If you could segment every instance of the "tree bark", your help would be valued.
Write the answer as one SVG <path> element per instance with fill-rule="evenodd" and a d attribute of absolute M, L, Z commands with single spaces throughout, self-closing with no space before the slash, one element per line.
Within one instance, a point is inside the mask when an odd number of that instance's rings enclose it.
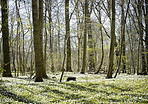
<path fill-rule="evenodd" d="M 95 74 L 98 74 L 102 66 L 104 57 L 104 49 L 103 44 L 104 46 L 103 42 L 104 44 L 103 39 L 102 26 L 100 26 L 100 31 L 101 37 L 101 41 L 102 45 L 101 43 L 102 48 L 101 46 L 102 50 L 101 63 L 100 64 L 97 71 L 96 70 Z M 102 24 L 101 19 L 101 14 L 99 10 L 99 23 Z"/>
<path fill-rule="evenodd" d="M 47 19 L 46 21 L 47 16 L 48 4 L 47 6 L 48 0 L 46 0 L 45 4 L 46 2 L 45 7 L 45 25 L 44 23 L 45 29 L 45 36 L 44 37 L 45 41 L 44 50 L 44 55 L 43 53 L 44 59 L 43 57 L 44 61 L 44 67 L 43 74 L 43 78 L 48 78 L 47 74 L 46 73 L 46 65 L 47 57 L 46 59 L 47 55 L 46 53 L 47 49 L 47 40 L 48 42 L 47 29 L 46 23 Z"/>
<path fill-rule="evenodd" d="M 88 22 L 88 44 L 89 50 L 88 48 L 89 60 L 89 72 L 95 72 L 95 62 L 94 58 L 95 60 L 94 55 L 94 50 L 93 46 L 94 48 L 93 44 L 94 46 L 93 42 L 93 38 L 92 29 L 91 23 L 91 19 L 90 15 L 91 17 L 91 12 L 89 12 L 88 15 L 88 20 L 87 18 Z M 92 8 L 91 7 L 91 9 L 92 9 Z M 91 11 L 91 10 L 90 9 L 90 11 Z"/>
<path fill-rule="evenodd" d="M 42 54 L 41 56 L 42 52 L 41 53 L 42 49 L 41 51 L 42 48 L 40 47 L 42 47 L 40 43 L 42 42 L 40 36 L 41 38 L 40 34 L 41 36 L 39 26 L 39 16 L 38 11 L 37 7 L 38 9 L 37 4 L 37 0 L 32 0 L 32 11 L 33 15 L 32 13 L 33 17 L 33 28 L 34 42 L 35 57 L 35 65 L 36 75 L 35 82 L 43 82 L 42 75 L 42 61 L 41 63 L 42 59 Z"/>
<path fill-rule="evenodd" d="M 123 41 L 121 45 L 122 45 L 122 73 L 126 73 L 126 61 L 125 48 L 126 48 L 125 45 L 125 26 L 124 19 L 125 21 L 124 10 L 124 0 L 122 0 L 121 11 L 122 11 L 121 22 L 121 35 L 123 36 L 122 39 L 124 39 L 120 41 Z M 121 51 L 121 50 L 120 49 L 120 51 Z"/>
<path fill-rule="evenodd" d="M 112 18 L 111 25 L 111 40 L 110 47 L 109 60 L 109 65 L 107 74 L 106 78 L 112 78 L 113 65 L 114 57 L 114 52 L 115 38 L 115 0 L 112 0 L 112 16 L 111 20 Z"/>
<path fill-rule="evenodd" d="M 51 64 L 51 72 L 54 72 L 54 67 L 53 54 L 53 45 L 52 40 L 53 42 L 52 35 L 52 24 L 51 11 L 51 4 L 52 6 L 51 0 L 49 0 L 48 15 L 49 13 L 49 27 L 50 41 L 50 50 Z"/>
<path fill-rule="evenodd" d="M 80 73 L 83 74 L 85 73 L 86 65 L 86 57 L 87 43 L 87 27 L 88 13 L 88 0 L 85 0 L 85 21 L 84 34 L 83 47 L 83 57 L 82 68 Z"/>
<path fill-rule="evenodd" d="M 139 34 L 140 46 L 141 50 L 140 50 L 142 62 L 142 75 L 146 75 L 147 74 L 146 71 L 146 64 L 144 50 L 144 48 L 143 39 L 144 41 L 143 36 L 143 30 L 142 17 L 142 4 L 143 6 L 142 2 L 143 4 L 142 0 L 138 0 L 138 5 L 137 3 L 138 7 L 138 15 L 139 13 L 138 20 L 139 30 Z"/>
<path fill-rule="evenodd" d="M 2 31 L 3 45 L 3 59 L 4 57 L 3 62 L 4 60 L 3 71 L 4 69 L 2 76 L 5 77 L 12 77 L 10 65 L 10 56 L 9 41 L 9 35 L 8 20 L 8 11 L 7 4 L 7 0 L 1 0 L 1 6 L 2 20 Z"/>
<path fill-rule="evenodd" d="M 66 39 L 68 39 L 67 42 L 67 54 L 66 67 L 66 71 L 72 72 L 71 61 L 71 51 L 70 38 L 70 25 L 69 12 L 69 0 L 65 0 L 65 19 L 66 25 L 65 23 L 66 27 Z"/>
<path fill-rule="evenodd" d="M 40 58 L 41 62 L 40 65 L 41 63 L 41 67 L 39 67 L 43 69 L 39 69 L 43 71 L 41 72 L 42 74 L 43 79 L 44 78 L 48 78 L 46 74 L 45 64 L 43 63 L 45 63 L 43 53 L 43 0 L 39 0 L 38 4 L 39 2 L 39 32 L 40 36 L 39 34 L 40 46 L 40 52 L 41 58 L 40 56 L 41 60 Z"/>
<path fill-rule="evenodd" d="M 146 25 L 145 32 L 146 33 L 145 38 L 146 49 L 146 53 L 147 67 L 147 74 L 148 72 L 148 0 L 145 0 L 146 11 L 145 20 L 145 27 Z"/>

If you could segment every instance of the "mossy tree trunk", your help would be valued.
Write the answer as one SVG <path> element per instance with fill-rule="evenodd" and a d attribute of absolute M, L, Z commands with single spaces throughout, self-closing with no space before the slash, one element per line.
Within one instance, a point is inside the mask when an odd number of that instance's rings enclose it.
<path fill-rule="evenodd" d="M 94 49 L 93 36 L 92 28 L 91 17 L 92 9 L 93 5 L 93 1 L 91 1 L 90 8 L 88 12 L 88 20 L 87 18 L 88 22 L 88 25 L 87 23 L 88 27 L 88 51 L 89 57 L 88 55 L 89 60 L 88 58 L 89 62 L 89 72 L 95 72 L 95 58 Z"/>

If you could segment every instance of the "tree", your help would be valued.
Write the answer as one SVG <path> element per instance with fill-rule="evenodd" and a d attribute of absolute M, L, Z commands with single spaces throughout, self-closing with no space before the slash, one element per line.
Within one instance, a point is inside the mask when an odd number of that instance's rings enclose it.
<path fill-rule="evenodd" d="M 4 60 L 3 68 L 4 72 L 3 70 L 3 75 L 1 76 L 6 77 L 12 77 L 10 66 L 10 56 L 9 41 L 9 35 L 8 20 L 8 10 L 7 5 L 8 1 L 6 0 L 1 0 L 1 5 L 2 19 L 2 31 L 3 45 L 3 62 Z"/>
<path fill-rule="evenodd" d="M 41 60 L 40 58 L 41 62 L 41 64 L 40 62 L 41 66 L 40 69 L 41 67 L 40 71 L 42 68 L 42 77 L 44 78 L 48 78 L 47 74 L 46 76 L 45 63 L 44 65 L 45 61 L 44 63 L 45 59 L 44 61 L 43 50 L 43 0 L 39 0 L 38 4 L 39 2 L 39 25 L 40 33 L 39 37 L 40 41 L 40 48 L 39 46 L 40 50 L 40 52 L 41 58 L 40 56 Z"/>
<path fill-rule="evenodd" d="M 138 15 L 139 13 L 138 19 L 139 33 L 140 49 L 141 48 L 140 52 L 142 61 L 142 74 L 144 75 L 148 74 L 146 72 L 146 64 L 144 50 L 144 46 L 143 41 L 144 43 L 143 39 L 144 41 L 143 36 L 143 26 L 142 21 L 143 23 L 142 16 L 142 9 L 143 1 L 142 0 L 138 0 L 137 6 L 138 10 Z"/>
<path fill-rule="evenodd" d="M 104 44 L 103 40 L 103 36 L 102 27 L 101 14 L 101 10 L 99 10 L 96 8 L 98 12 L 99 16 L 99 18 L 96 14 L 95 12 L 95 16 L 96 15 L 98 20 L 99 20 L 100 25 L 100 29 L 101 39 L 101 43 L 102 53 L 101 62 L 99 66 L 97 72 L 96 70 L 95 74 L 98 74 L 102 66 L 104 57 L 104 49 L 103 44 L 104 46 L 103 42 Z"/>
<path fill-rule="evenodd" d="M 47 52 L 46 54 L 47 48 L 47 41 L 48 41 L 47 37 L 48 39 L 47 34 L 47 28 L 46 24 L 47 18 L 46 20 L 48 7 L 47 3 L 48 5 L 48 0 L 46 0 L 45 4 L 46 2 L 45 9 L 45 25 L 44 23 L 45 27 L 45 34 L 44 38 L 45 42 L 44 49 L 44 54 L 43 55 L 44 59 L 43 57 L 44 61 L 43 59 L 44 63 L 43 74 L 43 78 L 48 78 L 47 74 L 46 73 L 46 65 L 47 61 L 46 63 L 47 59 Z"/>
<path fill-rule="evenodd" d="M 66 67 L 66 71 L 68 71 L 72 72 L 71 61 L 71 51 L 70 38 L 70 25 L 69 12 L 69 0 L 65 0 L 65 22 L 66 32 L 67 46 L 67 54 Z"/>
<path fill-rule="evenodd" d="M 80 55 L 81 57 L 80 50 L 80 43 L 81 39 L 80 32 L 81 31 L 80 28 L 80 14 L 79 5 L 78 1 L 80 0 L 76 0 L 75 2 L 76 6 L 76 12 L 77 26 L 77 33 L 78 47 L 77 57 L 78 63 L 78 67 L 77 72 L 81 71 L 80 70 Z"/>
<path fill-rule="evenodd" d="M 114 51 L 115 37 L 115 0 L 112 0 L 112 16 L 111 21 L 112 19 L 111 24 L 111 40 L 110 47 L 109 60 L 109 65 L 107 74 L 106 78 L 112 78 L 113 65 L 114 57 Z"/>
<path fill-rule="evenodd" d="M 119 56 L 117 64 L 117 67 L 114 78 L 116 78 L 118 72 L 120 67 L 121 59 L 122 53 L 123 55 L 123 59 L 122 62 L 123 60 L 122 73 L 124 73 L 126 72 L 125 55 L 125 26 L 128 12 L 129 8 L 130 0 L 129 1 L 127 6 L 126 15 L 123 13 L 125 12 L 124 9 L 124 0 L 122 0 L 121 7 L 122 14 L 121 17 L 121 40 L 120 49 Z"/>
<path fill-rule="evenodd" d="M 39 19 L 38 7 L 37 2 L 39 0 L 32 0 L 32 9 L 33 23 L 33 29 L 34 43 L 35 57 L 35 65 L 36 75 L 35 82 L 43 82 L 42 75 L 42 57 L 43 59 L 42 55 L 42 51 L 44 51 L 40 49 L 42 49 L 42 45 L 41 41 L 42 43 L 41 37 L 43 36 L 39 36 L 42 34 L 40 34 Z M 40 2 L 40 3 L 44 1 L 41 0 Z"/>
<path fill-rule="evenodd" d="M 93 46 L 94 48 L 93 43 L 93 37 L 92 32 L 92 28 L 91 24 L 92 26 L 91 20 L 91 16 L 93 5 L 93 0 L 92 0 L 90 6 L 90 10 L 88 12 L 88 45 L 89 49 L 88 47 L 89 61 L 89 69 L 90 73 L 91 71 L 95 72 L 95 62 L 94 58 L 95 60 L 94 55 L 95 57 L 94 53 L 94 49 Z"/>
<path fill-rule="evenodd" d="M 146 25 L 145 30 L 145 34 L 146 32 L 145 39 L 146 49 L 146 53 L 147 57 L 146 55 L 147 63 L 147 74 L 148 72 L 148 0 L 145 0 L 146 11 L 145 18 L 145 27 Z"/>
<path fill-rule="evenodd" d="M 52 10 L 51 7 L 52 3 L 51 0 L 48 1 L 49 6 L 48 7 L 49 21 L 49 27 L 50 41 L 50 49 L 51 63 L 51 72 L 54 72 L 54 66 L 53 53 L 53 45 L 52 40 L 53 42 L 52 36 L 53 32 L 52 34 L 52 21 L 51 14 Z"/>
<path fill-rule="evenodd" d="M 19 51 L 20 65 L 20 70 L 21 74 L 24 74 L 25 76 L 25 52 L 24 47 L 25 43 L 24 36 L 25 36 L 23 23 L 22 20 L 22 18 L 21 18 L 18 6 L 17 0 L 15 0 L 16 9 L 17 15 L 17 20 L 18 18 L 17 24 L 18 22 L 17 27 L 18 25 L 17 30 L 18 35 L 19 33 L 19 38 L 20 38 L 20 32 L 19 32 L 20 26 L 21 23 L 21 31 L 23 35 L 22 45 L 23 49 L 22 51 L 23 51 L 21 56 L 21 45 L 19 44 L 22 44 L 18 42 L 19 45 Z M 19 41 L 21 39 L 17 40 Z M 21 59 L 21 57 L 22 57 L 22 58 Z"/>
<path fill-rule="evenodd" d="M 86 57 L 87 43 L 87 27 L 88 13 L 88 0 L 85 0 L 85 21 L 84 34 L 83 47 L 83 60 L 82 65 L 81 74 L 84 74 L 85 73 L 86 63 Z"/>
<path fill-rule="evenodd" d="M 124 11 L 124 0 L 120 1 L 122 2 L 121 5 L 121 10 L 122 8 L 121 12 L 122 10 L 121 21 L 121 32 L 122 40 L 121 38 L 122 43 L 121 41 L 122 49 L 123 50 L 119 50 L 122 52 L 122 58 L 123 56 L 122 61 L 122 73 L 126 73 L 126 62 L 125 49 L 126 48 L 125 45 L 125 21 L 123 20 L 125 20 L 124 16 L 125 18 L 124 14 L 125 16 Z"/>

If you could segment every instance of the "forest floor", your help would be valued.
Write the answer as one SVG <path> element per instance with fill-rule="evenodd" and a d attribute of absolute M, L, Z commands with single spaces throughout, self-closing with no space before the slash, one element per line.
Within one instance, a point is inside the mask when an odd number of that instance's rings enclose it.
<path fill-rule="evenodd" d="M 7 78 L 1 77 L 0 84 L 0 103 L 3 104 L 7 103 L 10 104 L 21 104 L 25 103 L 48 104 L 56 103 L 61 104 L 101 104 L 99 103 L 106 104 L 134 104 L 139 103 L 144 104 L 148 104 L 148 76 L 144 76 L 130 75 L 122 74 L 118 75 L 116 79 L 115 78 L 111 79 L 105 79 L 106 75 L 102 74 L 95 75 L 91 74 L 84 74 L 65 73 L 64 75 L 63 82 L 59 83 L 60 74 L 55 75 L 53 74 L 49 74 L 49 79 L 44 79 L 44 82 L 36 83 L 35 84 L 34 79 L 30 79 L 26 76 L 21 76 L 17 78 Z M 71 81 L 67 82 L 66 79 L 68 76 L 72 76 L 76 77 L 76 81 Z"/>

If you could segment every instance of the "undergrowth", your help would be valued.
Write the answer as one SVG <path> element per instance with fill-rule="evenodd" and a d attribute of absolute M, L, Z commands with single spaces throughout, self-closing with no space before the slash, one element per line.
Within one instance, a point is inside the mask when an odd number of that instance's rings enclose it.
<path fill-rule="evenodd" d="M 137 104 L 135 103 L 147 104 L 148 102 L 148 76 L 126 75 L 121 74 L 115 79 L 105 79 L 105 75 L 101 75 L 85 74 L 86 75 L 70 73 L 65 73 L 64 75 L 63 82 L 59 82 L 60 75 L 57 75 L 49 74 L 49 79 L 44 79 L 44 82 L 36 83 L 38 82 L 35 83 L 33 79 L 28 79 L 28 77 L 9 78 L 2 78 L 2 80 L 0 80 L 0 103 L 10 103 L 14 104 L 21 103 L 27 103 L 46 104 L 50 104 L 54 103 L 63 104 L 102 104 L 111 104 L 109 103 L 116 104 Z M 66 82 L 66 77 L 68 77 L 69 76 L 74 76 L 76 77 L 76 81 L 72 81 Z"/>

